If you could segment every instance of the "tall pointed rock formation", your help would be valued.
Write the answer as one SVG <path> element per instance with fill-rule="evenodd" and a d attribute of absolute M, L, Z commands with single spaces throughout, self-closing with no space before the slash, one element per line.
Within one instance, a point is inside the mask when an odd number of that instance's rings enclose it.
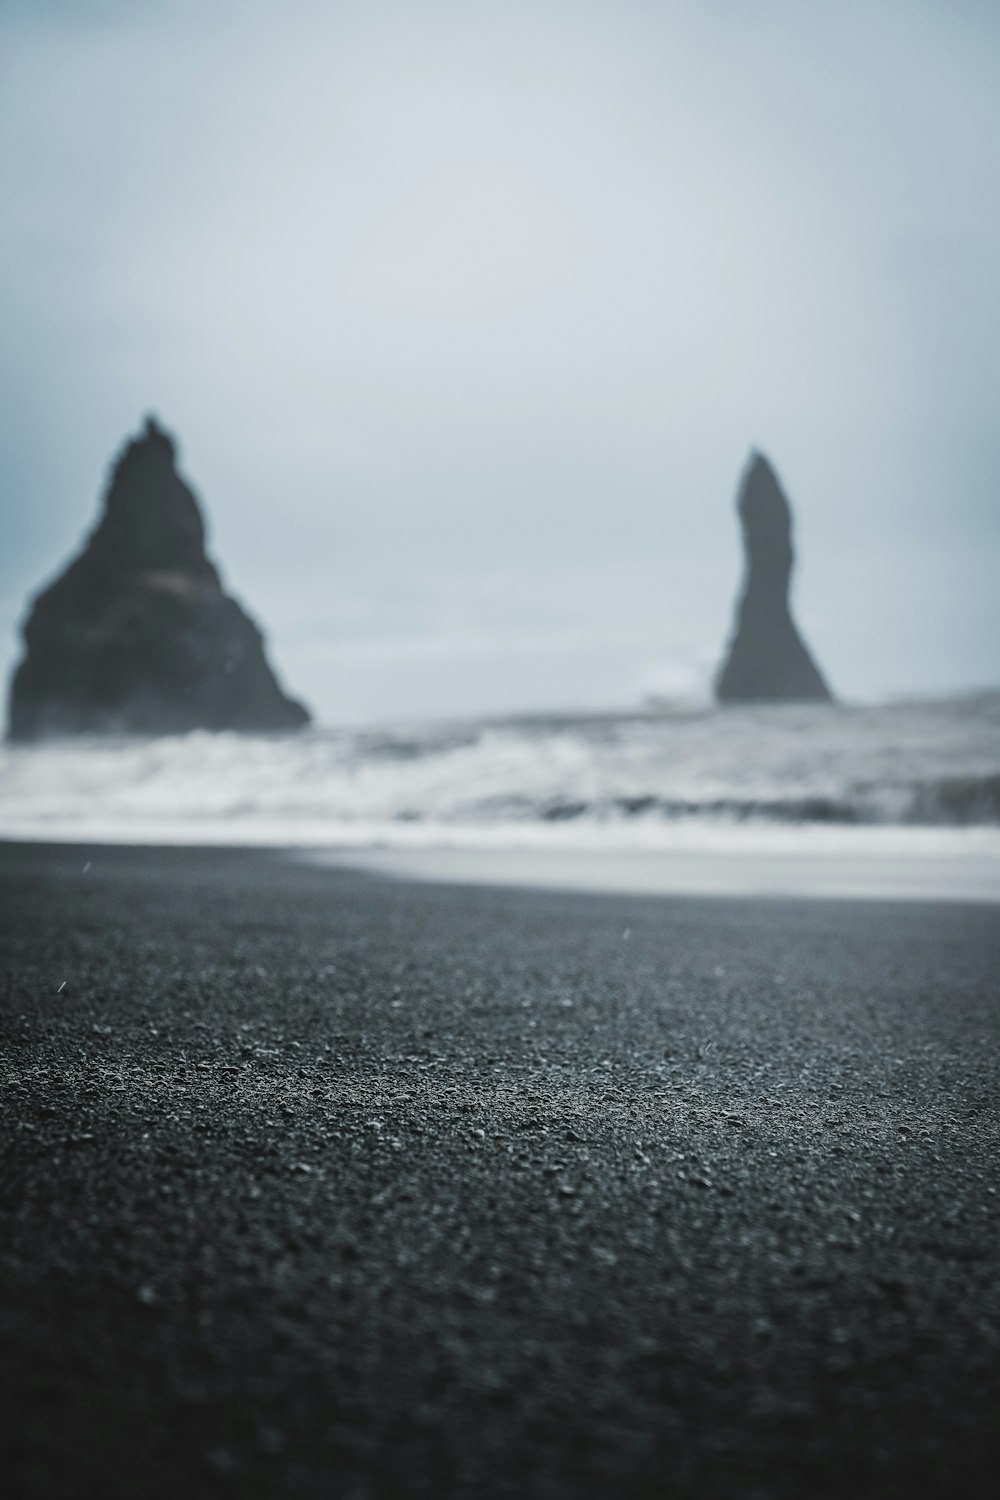
<path fill-rule="evenodd" d="M 832 701 L 832 694 L 800 636 L 789 610 L 789 587 L 794 558 L 790 507 L 771 466 L 763 454 L 753 453 L 743 476 L 738 502 L 745 554 L 745 573 L 732 636 L 725 660 L 716 679 L 716 697 L 722 703 L 777 701 Z"/>
<path fill-rule="evenodd" d="M 173 733 L 196 729 L 256 731 L 296 729 L 309 721 L 307 709 L 285 695 L 266 660 L 261 632 L 239 604 L 224 592 L 217 570 L 205 553 L 203 520 L 195 496 L 177 472 L 174 441 L 151 417 L 140 436 L 126 445 L 114 464 L 101 519 L 79 555 L 33 602 L 24 630 L 26 651 L 11 684 L 8 735 L 16 740 L 83 733 Z"/>

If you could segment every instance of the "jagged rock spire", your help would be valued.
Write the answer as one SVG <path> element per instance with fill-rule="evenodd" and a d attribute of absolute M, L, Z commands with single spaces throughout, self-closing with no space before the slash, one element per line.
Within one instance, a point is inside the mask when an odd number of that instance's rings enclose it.
<path fill-rule="evenodd" d="M 8 731 L 13 740 L 79 733 L 171 733 L 193 729 L 276 730 L 296 728 L 309 721 L 307 710 L 284 694 L 266 660 L 261 632 L 236 601 L 224 593 L 217 570 L 205 552 L 205 530 L 198 502 L 176 469 L 176 444 L 150 415 L 140 435 L 124 447 L 114 463 L 100 521 L 79 555 L 33 602 L 24 630 L 26 653 L 12 680 Z"/>
<path fill-rule="evenodd" d="M 716 682 L 716 695 L 720 702 L 832 700 L 831 692 L 799 634 L 790 612 L 789 589 L 794 558 L 790 507 L 767 457 L 756 451 L 752 453 L 742 479 L 738 501 L 745 555 L 745 574 L 732 637 Z"/>

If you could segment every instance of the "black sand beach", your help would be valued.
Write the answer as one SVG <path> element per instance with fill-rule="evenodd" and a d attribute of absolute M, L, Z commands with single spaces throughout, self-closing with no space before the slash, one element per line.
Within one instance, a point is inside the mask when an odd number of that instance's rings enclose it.
<path fill-rule="evenodd" d="M 421 885 L 292 863 L 275 854 L 2 846 L 4 1092 L 0 1255 L 3 1469 L 11 1496 L 566 1497 L 971 1496 L 993 1494 L 1000 1460 L 1000 1211 L 997 1164 L 999 912 L 995 906 L 611 896 Z"/>

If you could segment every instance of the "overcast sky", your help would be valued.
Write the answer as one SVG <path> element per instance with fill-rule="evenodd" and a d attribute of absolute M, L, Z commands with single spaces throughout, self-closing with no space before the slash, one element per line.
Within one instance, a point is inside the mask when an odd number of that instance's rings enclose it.
<path fill-rule="evenodd" d="M 110 457 L 149 409 L 175 432 L 227 584 L 265 627 L 282 678 L 329 722 L 641 701 L 643 694 L 704 692 L 727 635 L 740 566 L 733 492 L 751 446 L 772 458 L 796 509 L 798 619 L 823 669 L 843 697 L 954 691 L 1000 682 L 1000 8 L 993 0 L 273 0 L 0 0 L 0 452 L 2 661 L 11 666 L 26 596 L 62 565 L 94 520 Z"/>

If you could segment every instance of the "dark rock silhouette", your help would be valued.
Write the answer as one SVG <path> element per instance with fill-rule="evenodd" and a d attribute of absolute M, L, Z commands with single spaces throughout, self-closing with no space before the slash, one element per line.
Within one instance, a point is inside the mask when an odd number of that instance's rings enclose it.
<path fill-rule="evenodd" d="M 237 602 L 224 593 L 217 570 L 205 554 L 203 521 L 195 496 L 177 473 L 173 439 L 149 417 L 140 436 L 125 446 L 114 464 L 103 514 L 80 554 L 55 581 L 34 599 L 24 630 L 26 653 L 15 673 L 10 693 L 9 736 L 16 740 L 81 733 L 174 733 L 195 729 L 259 731 L 296 729 L 310 720 L 306 708 L 284 695 L 266 659 L 261 632 Z"/>
<path fill-rule="evenodd" d="M 794 557 L 790 507 L 771 466 L 763 454 L 753 453 L 743 476 L 738 502 L 745 552 L 745 575 L 733 633 L 725 661 L 716 679 L 716 696 L 720 702 L 788 701 L 832 701 L 832 694 L 800 636 L 791 615 L 789 605 L 789 587 Z"/>

